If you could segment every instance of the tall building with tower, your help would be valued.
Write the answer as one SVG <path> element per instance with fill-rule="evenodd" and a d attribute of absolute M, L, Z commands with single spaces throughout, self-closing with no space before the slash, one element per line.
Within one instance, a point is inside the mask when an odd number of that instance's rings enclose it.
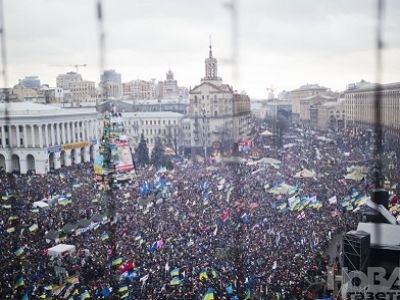
<path fill-rule="evenodd" d="M 121 78 L 121 74 L 117 72 L 114 70 L 105 70 L 102 75 L 101 73 L 99 88 L 100 87 L 102 97 L 107 99 L 110 98 L 114 99 L 118 99 L 122 98 L 123 92 L 123 90 Z"/>
<path fill-rule="evenodd" d="M 222 78 L 218 76 L 218 64 L 217 60 L 213 55 L 211 43 L 209 49 L 209 54 L 205 61 L 205 75 L 201 80 L 200 84 L 191 89 L 189 93 L 190 104 L 189 105 L 187 118 L 183 122 L 185 147 L 191 149 L 192 154 L 197 153 L 202 155 L 209 154 L 215 150 L 226 150 L 231 149 L 233 143 L 238 142 L 248 137 L 250 130 L 249 124 L 250 118 L 250 100 L 247 95 L 236 93 L 230 85 L 223 83 Z"/>

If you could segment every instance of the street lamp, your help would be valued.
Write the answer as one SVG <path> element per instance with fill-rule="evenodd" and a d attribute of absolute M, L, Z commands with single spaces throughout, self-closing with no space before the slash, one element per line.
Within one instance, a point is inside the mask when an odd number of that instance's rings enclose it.
<path fill-rule="evenodd" d="M 207 150 L 207 136 L 206 119 L 206 111 L 204 107 L 202 111 L 203 117 L 203 138 L 204 156 L 204 162 L 206 162 Z"/>

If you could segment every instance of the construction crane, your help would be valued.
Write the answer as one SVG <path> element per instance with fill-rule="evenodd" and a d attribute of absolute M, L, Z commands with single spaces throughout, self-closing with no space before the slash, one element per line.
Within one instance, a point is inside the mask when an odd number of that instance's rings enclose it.
<path fill-rule="evenodd" d="M 73 64 L 69 65 L 50 65 L 53 67 L 74 67 L 76 71 L 77 74 L 79 72 L 79 68 L 82 67 L 87 67 L 87 64 Z"/>
<path fill-rule="evenodd" d="M 87 67 L 87 64 L 74 64 L 76 65 L 71 65 L 69 66 L 75 67 L 76 71 L 77 74 L 79 70 L 79 67 Z"/>

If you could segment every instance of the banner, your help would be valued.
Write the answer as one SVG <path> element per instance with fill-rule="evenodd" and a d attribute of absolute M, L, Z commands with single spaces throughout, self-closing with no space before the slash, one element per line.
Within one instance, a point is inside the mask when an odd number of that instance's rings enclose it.
<path fill-rule="evenodd" d="M 81 142 L 66 144 L 62 144 L 61 147 L 62 150 L 68 150 L 78 148 L 82 148 L 87 146 L 90 144 L 86 141 Z"/>
<path fill-rule="evenodd" d="M 117 172 L 122 171 L 127 171 L 132 170 L 134 166 L 133 167 L 132 155 L 129 146 L 127 142 L 119 142 L 115 143 L 115 147 L 112 148 L 112 154 L 114 158 L 114 161 L 117 162 L 115 168 Z"/>

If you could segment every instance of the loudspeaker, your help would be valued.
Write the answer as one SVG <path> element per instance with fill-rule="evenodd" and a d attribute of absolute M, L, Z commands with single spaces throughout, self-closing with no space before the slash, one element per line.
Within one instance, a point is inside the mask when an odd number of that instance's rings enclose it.
<path fill-rule="evenodd" d="M 383 205 L 387 210 L 388 208 L 389 198 L 389 194 L 387 190 L 383 189 L 375 189 L 372 194 L 372 200 L 374 203 Z"/>
<path fill-rule="evenodd" d="M 345 234 L 343 240 L 343 267 L 347 268 L 349 272 L 350 271 L 361 271 L 366 273 L 367 269 L 369 265 L 370 243 L 370 234 L 366 232 L 362 231 L 350 231 Z"/>

